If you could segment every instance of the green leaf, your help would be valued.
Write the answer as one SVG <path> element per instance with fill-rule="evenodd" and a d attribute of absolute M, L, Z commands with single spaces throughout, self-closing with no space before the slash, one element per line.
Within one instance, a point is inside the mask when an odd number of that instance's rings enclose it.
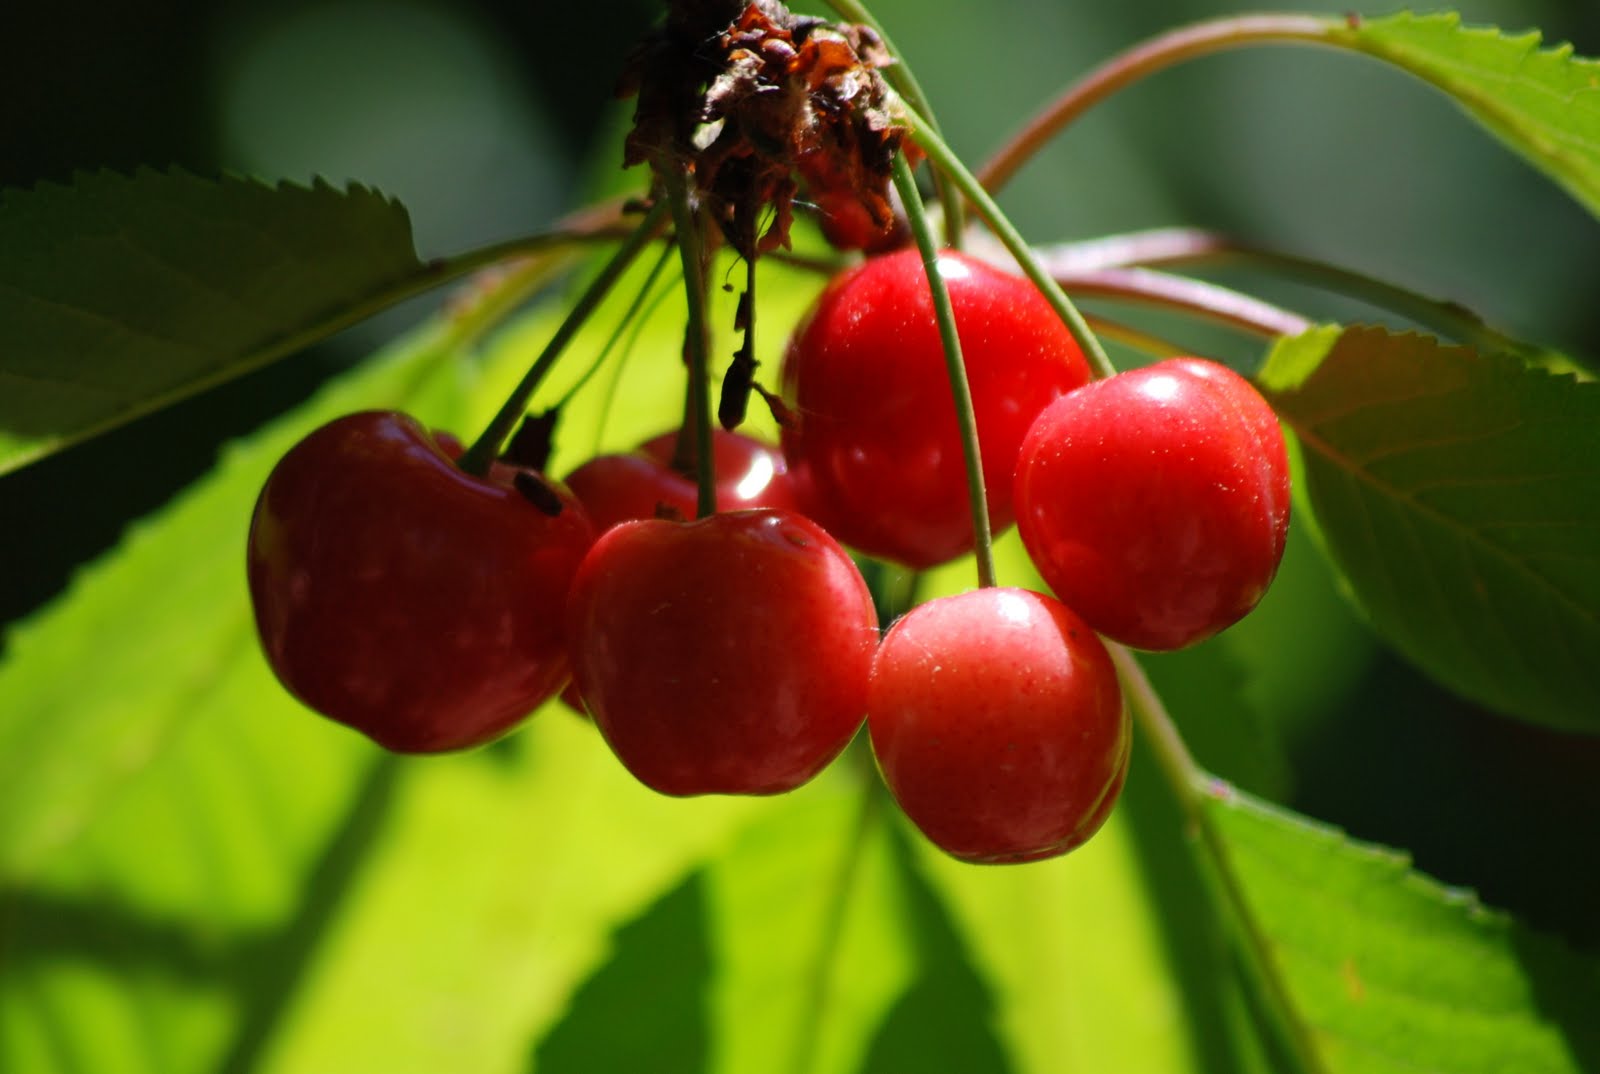
<path fill-rule="evenodd" d="M 1552 727 L 1600 734 L 1600 558 L 1600 386 L 1527 368 L 1514 360 L 1441 345 L 1428 337 L 1357 328 L 1317 330 L 1275 346 L 1261 375 L 1271 401 L 1295 432 L 1303 457 L 1304 485 L 1326 548 L 1378 633 L 1443 684 L 1488 707 Z"/>
<path fill-rule="evenodd" d="M 1579 1074 L 1600 1062 L 1600 1030 L 1592 1016 L 1600 1007 L 1600 965 L 1480 905 L 1470 893 L 1444 886 L 1412 870 L 1405 855 L 1352 841 L 1339 833 L 1220 786 L 1208 794 L 1203 807 L 1272 973 L 1282 984 L 1317 1070 L 1387 1074 L 1424 1070 L 1446 1074 Z"/>
<path fill-rule="evenodd" d="M 1395 65 L 1439 88 L 1516 152 L 1557 181 L 1592 212 L 1600 216 L 1600 61 L 1573 57 L 1570 44 L 1542 50 L 1538 32 L 1510 36 L 1492 28 L 1462 28 L 1458 13 L 1417 15 L 1405 12 L 1386 17 L 1332 25 L 1328 39 Z"/>
<path fill-rule="evenodd" d="M 430 368 L 439 364 L 438 335 L 430 335 L 365 369 L 290 418 L 228 450 L 220 466 L 161 513 L 136 525 L 117 552 L 79 577 L 67 597 L 9 635 L 7 660 L 0 667 L 0 880 L 27 880 L 105 810 L 110 802 L 175 740 L 210 715 L 219 697 L 237 699 L 238 681 L 247 680 L 261 693 L 245 698 L 247 710 L 300 711 L 266 678 L 244 594 L 242 556 L 253 502 L 272 465 L 299 437 L 331 417 L 365 406 L 404 405 L 450 424 L 463 407 L 454 375 L 430 381 Z"/>
<path fill-rule="evenodd" d="M 431 331 L 343 381 L 303 410 L 229 451 L 217 470 L 131 534 L 121 549 L 81 576 L 68 596 L 16 631 L 0 671 L 0 965 L 0 1069 L 176 1071 L 248 1067 L 275 1025 L 285 998 L 349 877 L 378 831 L 397 776 L 361 738 L 308 714 L 275 683 L 261 658 L 245 598 L 241 557 L 251 506 L 268 469 L 287 446 L 317 423 L 358 406 L 402 405 L 447 423 L 462 413 L 464 378 L 441 361 L 447 332 Z"/>
<path fill-rule="evenodd" d="M 458 267 L 422 264 L 414 251 L 409 217 L 401 204 L 363 187 L 268 185 L 234 177 L 212 182 L 180 172 L 144 171 L 131 176 L 103 173 L 79 176 L 69 188 L 49 184 L 0 196 L 0 322 L 7 327 L 0 349 L 0 474 L 278 358 L 459 271 Z"/>
<path fill-rule="evenodd" d="M 460 352 L 511 294 L 548 274 L 535 263 L 449 315 L 224 457 L 220 466 L 78 579 L 69 595 L 14 632 L 0 675 L 0 1070 L 117 1072 L 271 1069 L 522 1070 L 538 1037 L 559 1019 L 573 988 L 604 956 L 610 932 L 705 862 L 769 802 L 677 802 L 646 792 L 622 770 L 586 723 L 552 710 L 503 743 L 465 756 L 388 761 L 361 737 L 308 713 L 286 695 L 261 660 L 246 599 L 241 555 L 253 501 L 272 463 L 294 440 L 333 415 L 365 407 L 401 406 L 432 425 L 467 434 L 481 426 L 555 323 L 541 311 L 491 343 L 480 366 Z M 612 412 L 613 435 L 629 445 L 654 432 L 682 395 L 678 387 L 624 399 Z M 680 323 L 667 311 L 648 342 L 661 385 L 682 377 L 675 356 Z M 609 332 L 603 316 L 575 344 L 592 355 Z"/>

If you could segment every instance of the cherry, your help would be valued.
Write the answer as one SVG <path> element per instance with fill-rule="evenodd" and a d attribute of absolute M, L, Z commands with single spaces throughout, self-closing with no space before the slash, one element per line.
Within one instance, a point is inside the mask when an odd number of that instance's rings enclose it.
<path fill-rule="evenodd" d="M 679 434 L 671 432 L 650 439 L 632 453 L 601 455 L 586 461 L 565 479 L 600 533 L 623 521 L 655 517 L 662 512 L 686 519 L 697 515 L 697 488 L 694 473 L 682 473 L 671 465 Z M 712 443 L 718 511 L 761 507 L 794 508 L 795 500 L 785 461 L 776 447 L 744 434 L 713 428 Z"/>
<path fill-rule="evenodd" d="M 883 778 L 906 814 L 931 841 L 955 857 L 973 862 L 1024 862 L 1061 854 L 1085 842 L 1105 821 L 1123 785 L 1131 742 L 1129 722 L 1111 661 L 1099 639 L 1073 612 L 1053 598 L 1021 589 L 987 588 L 925 602 L 893 624 L 873 661 L 868 708 L 870 736 Z"/>
<path fill-rule="evenodd" d="M 1022 446 L 1015 486 L 1020 536 L 1047 585 L 1101 634 L 1149 651 L 1178 649 L 1209 637 L 1251 611 L 1272 581 L 1284 549 L 1290 508 L 1288 466 L 1283 436 L 1271 407 L 1243 378 L 1214 362 L 1181 357 L 1098 381 L 1054 402 L 1037 420 Z"/>
<path fill-rule="evenodd" d="M 346 415 L 308 435 L 278 462 L 260 495 L 249 530 L 248 576 L 258 630 L 269 663 L 286 688 L 310 707 L 397 752 L 434 752 L 474 746 L 499 735 L 555 693 L 569 675 L 561 617 L 567 589 L 594 536 L 587 516 L 568 491 L 527 471 L 496 465 L 487 479 L 465 474 L 451 462 L 460 442 L 431 434 L 408 415 L 375 411 Z"/>
<path fill-rule="evenodd" d="M 600 732 L 632 775 L 660 793 L 683 796 L 710 793 L 767 794 L 791 790 L 813 777 L 846 746 L 864 718 L 869 668 L 878 637 L 876 616 L 867 586 L 846 553 L 814 522 L 788 510 L 756 510 L 713 515 L 691 522 L 651 519 L 622 523 L 603 534 L 579 568 L 567 609 L 574 678 Z"/>
<path fill-rule="evenodd" d="M 974 542 L 961 441 L 929 289 L 918 251 L 910 249 L 872 259 L 835 279 L 825 290 L 788 347 L 782 373 L 785 402 L 793 416 L 782 431 L 782 446 L 796 480 L 802 508 L 848 546 L 915 568 L 932 566 L 973 550 Z M 1017 451 L 1029 425 L 1049 402 L 1088 381 L 1088 366 L 1070 334 L 1032 283 L 964 255 L 946 251 L 936 262 L 950 293 L 971 387 L 993 528 L 1000 533 L 1011 521 L 1011 486 Z"/>

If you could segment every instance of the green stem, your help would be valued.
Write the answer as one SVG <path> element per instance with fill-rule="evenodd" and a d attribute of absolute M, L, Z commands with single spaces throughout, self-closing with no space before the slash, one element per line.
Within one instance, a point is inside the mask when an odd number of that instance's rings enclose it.
<path fill-rule="evenodd" d="M 686 406 L 685 427 L 691 427 L 695 446 L 695 470 L 697 478 L 697 517 L 706 517 L 716 512 L 711 417 L 709 339 L 706 306 L 705 266 L 698 216 L 691 204 L 687 178 L 680 165 L 667 157 L 658 162 L 657 171 L 666 185 L 666 200 L 671 208 L 683 272 L 687 307 L 686 350 L 688 369 L 688 401 Z"/>
<path fill-rule="evenodd" d="M 826 0 L 841 18 L 867 26 L 878 36 L 885 48 L 897 61 L 887 69 L 887 81 L 931 125 L 935 133 L 940 133 L 929 100 L 902 53 L 895 46 L 883 27 L 860 0 Z M 960 250 L 965 227 L 964 200 L 957 195 L 948 178 L 940 171 L 935 176 L 936 189 L 943 213 L 943 228 L 946 246 Z"/>
<path fill-rule="evenodd" d="M 598 454 L 605 441 L 606 426 L 620 388 L 625 366 L 633 353 L 644 328 L 654 316 L 661 303 L 665 301 L 674 288 L 674 281 L 667 280 L 650 298 L 642 313 L 635 319 L 630 333 L 606 387 L 595 428 L 591 454 Z M 665 252 L 670 256 L 671 248 Z"/>
<path fill-rule="evenodd" d="M 980 588 L 997 584 L 992 547 L 992 536 L 975 415 L 958 333 L 947 287 L 937 266 L 938 250 L 914 179 L 903 154 L 896 154 L 893 163 L 893 178 L 906 207 L 911 228 L 924 263 L 942 343 L 961 439 L 968 481 L 969 501 L 975 536 L 975 551 Z"/>
<path fill-rule="evenodd" d="M 459 467 L 466 472 L 480 475 L 485 474 L 507 436 L 511 433 L 536 389 L 572 338 L 638 254 L 654 237 L 666 215 L 666 206 L 658 203 L 649 212 L 634 231 L 585 290 L 546 346 L 483 433 L 460 458 Z"/>
<path fill-rule="evenodd" d="M 1106 640 L 1106 646 L 1115 665 L 1132 715 L 1151 747 L 1158 768 L 1176 798 L 1188 828 L 1197 836 L 1202 862 L 1215 881 L 1219 898 L 1238 926 L 1250 964 L 1266 1004 L 1284 1030 L 1301 1070 L 1314 1074 L 1324 1071 L 1307 1025 L 1299 1015 L 1286 982 L 1272 954 L 1271 945 L 1251 909 L 1228 848 L 1212 818 L 1208 801 L 1234 792 L 1225 783 L 1201 768 L 1189 751 L 1168 711 L 1134 654 L 1121 645 Z"/>
<path fill-rule="evenodd" d="M 556 405 L 557 409 L 565 407 L 598 372 L 616 348 L 626 332 L 631 340 L 637 335 L 638 325 L 657 282 L 673 252 L 674 243 L 670 240 L 663 245 L 660 255 L 650 269 L 646 278 L 596 358 L 582 375 L 567 391 Z"/>
<path fill-rule="evenodd" d="M 1045 106 L 977 172 L 981 183 L 989 191 L 997 190 L 1048 141 L 1084 112 L 1118 90 L 1163 69 L 1193 58 L 1230 49 L 1263 44 L 1333 44 L 1329 34 L 1345 24 L 1321 17 L 1291 14 L 1261 14 L 1220 18 L 1177 29 L 1137 45 L 1100 65 Z"/>
<path fill-rule="evenodd" d="M 948 174 L 965 195 L 972 201 L 991 229 L 1011 253 L 1025 274 L 1040 290 L 1063 321 L 1084 353 L 1096 377 L 1113 376 L 1116 371 L 1099 342 L 1076 307 L 1046 270 L 1034 253 L 987 192 L 949 147 L 921 118 L 913 113 L 913 138 L 940 170 Z"/>

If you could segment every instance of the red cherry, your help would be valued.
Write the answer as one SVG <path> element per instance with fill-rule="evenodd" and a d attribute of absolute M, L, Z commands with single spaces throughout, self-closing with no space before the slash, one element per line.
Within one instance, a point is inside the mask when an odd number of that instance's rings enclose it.
<path fill-rule="evenodd" d="M 451 462 L 450 449 L 407 415 L 368 411 L 339 419 L 310 434 L 279 461 L 260 495 L 249 531 L 248 575 L 258 631 L 269 662 L 284 686 L 308 706 L 398 752 L 431 752 L 470 747 L 498 736 L 556 692 L 568 676 L 561 615 L 569 583 L 594 536 L 584 511 L 564 487 L 499 464 L 488 479 L 467 475 Z"/>
<path fill-rule="evenodd" d="M 1242 377 L 1215 363 L 1186 357 L 1166 361 L 1091 384 L 1052 404 L 1038 419 L 1024 442 L 1015 479 L 1020 533 L 1031 558 L 1048 586 L 1101 634 L 1149 651 L 1178 649 L 1207 638 L 1249 613 L 1272 582 L 1284 549 L 1290 508 L 1288 465 L 1283 437 L 1271 407 Z"/>
<path fill-rule="evenodd" d="M 1105 821 L 1123 785 L 1131 742 L 1129 722 L 1111 661 L 1099 639 L 1073 612 L 1052 598 L 1021 589 L 987 588 L 925 602 L 896 622 L 887 633 L 873 663 L 868 710 L 871 739 L 883 778 L 906 814 L 931 841 L 955 857 L 974 862 L 1023 862 L 1062 854 L 1086 841 Z"/>
<path fill-rule="evenodd" d="M 867 587 L 849 557 L 818 525 L 792 511 L 758 510 L 713 515 L 689 523 L 654 519 L 624 523 L 603 534 L 579 569 L 567 610 L 574 676 L 596 724 L 623 764 L 646 785 L 671 796 L 716 793 L 767 794 L 791 790 L 810 779 L 844 748 L 864 718 L 868 672 L 878 636 L 876 616 Z"/>
<path fill-rule="evenodd" d="M 580 466 L 565 479 L 600 532 L 623 521 L 655 517 L 663 510 L 687 520 L 697 515 L 697 489 L 695 475 L 682 473 L 671 466 L 678 433 L 666 433 L 645 442 L 633 453 L 596 456 Z M 712 432 L 717 506 L 720 512 L 759 507 L 793 508 L 796 501 L 783 456 L 777 448 L 747 435 L 714 428 Z"/>
<path fill-rule="evenodd" d="M 781 435 L 803 508 L 847 546 L 918 569 L 970 552 L 974 545 L 961 440 L 923 264 L 916 249 L 875 258 L 841 275 L 826 289 L 789 346 L 782 372 L 785 401 L 794 416 Z M 1067 329 L 1031 283 L 972 258 L 947 251 L 936 262 L 950 292 L 974 404 L 992 524 L 997 534 L 1011 522 L 1011 486 L 1017 450 L 1029 425 L 1049 402 L 1088 381 L 1088 366 Z"/>

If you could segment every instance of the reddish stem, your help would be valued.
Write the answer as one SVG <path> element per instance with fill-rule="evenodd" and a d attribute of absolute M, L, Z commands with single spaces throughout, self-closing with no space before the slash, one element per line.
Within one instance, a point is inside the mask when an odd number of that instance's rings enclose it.
<path fill-rule="evenodd" d="M 1329 31 L 1344 24 L 1319 17 L 1289 14 L 1263 14 L 1232 17 L 1199 23 L 1162 34 L 1116 56 L 1080 79 L 1042 109 L 977 172 L 979 183 L 992 192 L 997 190 L 1054 135 L 1084 112 L 1118 90 L 1156 72 L 1189 59 L 1234 48 L 1265 44 L 1301 44 L 1325 42 Z"/>

